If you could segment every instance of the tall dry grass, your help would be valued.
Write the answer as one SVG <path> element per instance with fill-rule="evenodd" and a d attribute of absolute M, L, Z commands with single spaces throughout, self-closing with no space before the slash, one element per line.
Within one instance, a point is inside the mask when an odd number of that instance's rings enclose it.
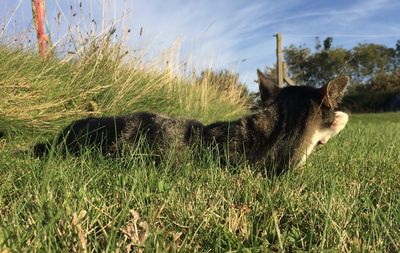
<path fill-rule="evenodd" d="M 22 129 L 31 128 L 40 131 L 50 131 L 59 128 L 74 119 L 91 115 L 95 116 L 127 113 L 137 111 L 149 110 L 173 116 L 188 117 L 193 117 L 206 122 L 237 117 L 246 112 L 247 105 L 241 90 L 233 86 L 229 89 L 222 90 L 210 85 L 206 80 L 198 84 L 193 77 L 181 76 L 173 71 L 180 67 L 168 65 L 163 68 L 153 62 L 145 64 L 139 59 L 129 59 L 122 45 L 112 43 L 108 37 L 104 37 L 92 41 L 84 47 L 78 56 L 68 59 L 61 59 L 55 56 L 45 59 L 39 58 L 35 53 L 2 45 L 0 49 L 0 117 L 3 122 L 12 122 Z"/>

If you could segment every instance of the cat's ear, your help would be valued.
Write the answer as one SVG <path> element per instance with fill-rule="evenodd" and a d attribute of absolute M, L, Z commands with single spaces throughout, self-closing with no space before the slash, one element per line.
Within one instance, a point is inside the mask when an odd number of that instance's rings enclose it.
<path fill-rule="evenodd" d="M 330 81 L 325 85 L 321 88 L 321 94 L 322 102 L 328 107 L 333 109 L 336 108 L 343 98 L 345 89 L 351 79 L 347 76 L 341 76 Z"/>
<path fill-rule="evenodd" d="M 259 87 L 260 96 L 262 101 L 265 101 L 273 99 L 278 95 L 281 89 L 278 86 L 274 81 L 273 79 L 266 77 L 258 68 L 257 71 Z"/>

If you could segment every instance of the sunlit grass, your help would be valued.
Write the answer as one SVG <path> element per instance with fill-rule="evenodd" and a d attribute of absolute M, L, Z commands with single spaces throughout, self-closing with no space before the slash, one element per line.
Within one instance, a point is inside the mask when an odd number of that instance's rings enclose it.
<path fill-rule="evenodd" d="M 0 124 L 6 125 L 12 122 L 9 128 L 18 126 L 17 130 L 26 129 L 43 132 L 58 130 L 65 125 L 75 119 L 90 115 L 113 115 L 145 110 L 154 111 L 172 116 L 189 117 L 195 117 L 204 122 L 214 121 L 220 119 L 220 115 L 224 115 L 222 119 L 234 118 L 244 114 L 247 110 L 247 101 L 241 96 L 242 90 L 234 88 L 222 91 L 216 87 L 208 85 L 207 80 L 200 83 L 189 77 L 180 77 L 171 75 L 169 69 L 161 70 L 133 61 L 126 63 L 120 47 L 104 39 L 93 43 L 77 60 L 64 61 L 54 58 L 44 60 L 32 53 L 0 46 L 0 103 Z"/>
<path fill-rule="evenodd" d="M 400 239 L 400 169 L 400 113 L 352 115 L 348 126 L 342 133 L 312 155 L 304 167 L 292 170 L 280 177 L 265 178 L 243 165 L 227 169 L 207 154 L 197 162 L 189 156 L 178 164 L 165 160 L 161 166 L 155 166 L 144 153 L 137 152 L 115 159 L 96 157 L 88 153 L 79 158 L 51 156 L 43 160 L 35 160 L 27 153 L 18 152 L 30 147 L 37 141 L 54 135 L 72 120 L 90 115 L 99 116 L 149 110 L 173 116 L 195 118 L 205 123 L 235 118 L 247 113 L 247 102 L 238 89 L 220 91 L 206 82 L 199 84 L 189 77 L 178 77 L 170 68 L 161 69 L 124 59 L 123 49 L 105 40 L 100 40 L 86 47 L 75 60 L 62 60 L 55 58 L 43 60 L 31 53 L 4 46 L 0 46 L 0 130 L 5 133 L 5 138 L 0 139 L 0 251 L 10 252 L 33 251 L 57 252 L 74 251 L 124 251 L 131 249 L 152 252 L 181 251 L 192 252 L 215 252 L 238 251 L 259 252 L 271 251 L 398 252 Z"/>
<path fill-rule="evenodd" d="M 384 251 L 395 252 L 399 250 L 400 233 L 399 166 L 400 155 L 398 135 L 400 124 L 391 120 L 400 120 L 400 114 L 381 115 L 354 115 L 349 125 L 341 134 L 311 156 L 305 167 L 290 171 L 281 177 L 267 179 L 245 167 L 226 169 L 209 157 L 204 157 L 202 161 L 193 163 L 189 158 L 178 166 L 165 165 L 157 168 L 141 154 L 117 159 L 93 159 L 89 154 L 79 158 L 65 158 L 53 157 L 42 161 L 33 159 L 25 155 L 16 155 L 12 152 L 14 143 L 12 135 L 1 141 L 3 147 L 0 152 L 0 175 L 2 179 L 0 194 L 0 245 L 11 250 L 32 250 L 61 251 L 77 249 L 100 250 L 123 250 L 127 246 L 137 249 L 142 247 L 148 252 L 184 249 L 188 251 L 268 250 L 343 251 Z"/>

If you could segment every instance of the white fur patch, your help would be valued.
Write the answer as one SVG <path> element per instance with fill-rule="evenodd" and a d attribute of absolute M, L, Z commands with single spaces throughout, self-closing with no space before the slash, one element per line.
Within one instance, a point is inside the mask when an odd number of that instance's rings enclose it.
<path fill-rule="evenodd" d="M 348 114 L 345 113 L 340 111 L 336 111 L 338 112 L 335 112 L 335 118 L 333 122 L 329 128 L 327 128 L 317 129 L 312 136 L 308 145 L 307 146 L 302 158 L 300 164 L 303 164 L 314 149 L 317 144 L 326 144 L 330 138 L 331 138 L 336 135 L 341 131 L 343 130 L 347 123 L 349 118 Z"/>

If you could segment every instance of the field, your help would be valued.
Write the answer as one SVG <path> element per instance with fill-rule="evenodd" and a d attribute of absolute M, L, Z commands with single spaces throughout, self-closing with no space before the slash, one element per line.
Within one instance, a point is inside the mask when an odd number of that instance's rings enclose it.
<path fill-rule="evenodd" d="M 167 251 L 208 252 L 323 251 L 338 252 L 400 252 L 400 113 L 351 115 L 349 124 L 342 133 L 312 155 L 304 167 L 294 169 L 279 177 L 265 178 L 245 166 L 224 167 L 209 157 L 195 163 L 189 158 L 178 167 L 166 162 L 158 168 L 148 163 L 145 154 L 133 153 L 129 157 L 113 159 L 94 158 L 88 154 L 78 158 L 68 157 L 64 159 L 55 156 L 42 160 L 33 159 L 26 151 L 36 142 L 52 136 L 71 120 L 88 115 L 106 115 L 138 110 L 154 110 L 165 114 L 197 118 L 206 123 L 222 119 L 236 118 L 246 113 L 246 103 L 238 90 L 220 91 L 205 84 L 194 84 L 184 78 L 174 78 L 167 70 L 160 72 L 136 66 L 126 67 L 109 47 L 103 45 L 100 52 L 89 51 L 81 62 L 64 62 L 54 59 L 45 62 L 30 53 L 11 49 L 3 46 L 0 51 L 0 129 L 7 134 L 0 141 L 0 252 L 42 251 L 50 252 L 81 251 L 124 251 L 163 252 Z"/>

